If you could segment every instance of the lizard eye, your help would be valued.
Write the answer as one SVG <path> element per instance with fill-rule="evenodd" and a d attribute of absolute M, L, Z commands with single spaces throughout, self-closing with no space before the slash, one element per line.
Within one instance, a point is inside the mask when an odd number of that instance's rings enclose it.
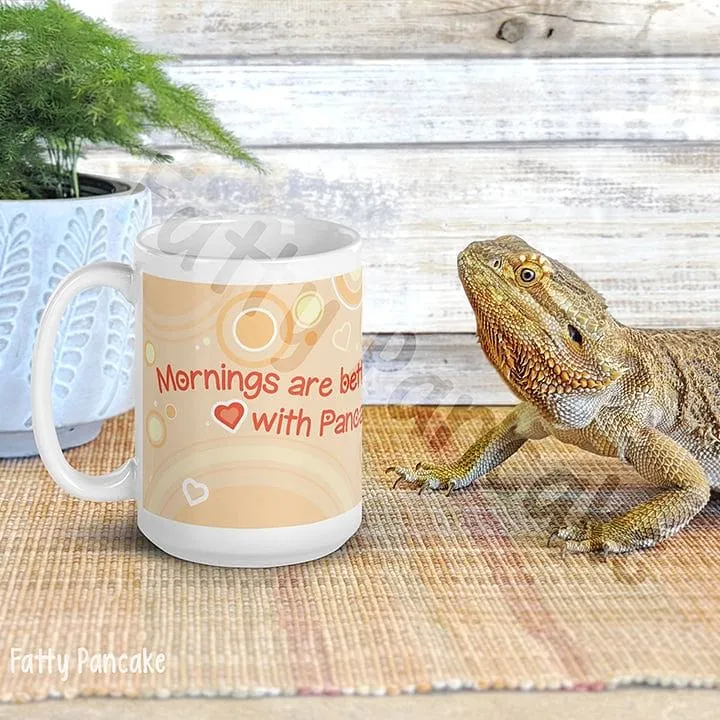
<path fill-rule="evenodd" d="M 499 269 L 501 265 L 501 261 L 500 258 L 496 257 L 492 259 L 490 264 L 493 269 Z"/>
<path fill-rule="evenodd" d="M 516 278 L 518 283 L 522 286 L 529 287 L 536 283 L 542 277 L 542 271 L 540 267 L 532 263 L 525 263 L 516 270 Z"/>
<path fill-rule="evenodd" d="M 535 272 L 528 268 L 523 268 L 520 273 L 520 277 L 522 281 L 528 283 L 532 282 L 535 278 Z"/>
<path fill-rule="evenodd" d="M 570 339 L 578 345 L 582 345 L 583 340 L 582 335 L 578 329 L 572 325 L 568 325 L 568 332 Z"/>

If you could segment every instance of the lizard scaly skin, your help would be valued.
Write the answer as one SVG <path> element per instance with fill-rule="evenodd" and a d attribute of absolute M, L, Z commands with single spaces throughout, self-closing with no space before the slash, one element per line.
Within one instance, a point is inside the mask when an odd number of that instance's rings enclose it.
<path fill-rule="evenodd" d="M 569 524 L 552 532 L 570 552 L 622 553 L 649 547 L 680 531 L 707 504 L 711 488 L 720 490 L 720 331 L 658 330 L 636 329 L 622 325 L 609 314 L 604 299 L 566 266 L 535 251 L 517 236 L 504 236 L 494 240 L 471 243 L 458 257 L 459 276 L 476 317 L 478 340 L 492 364 L 522 402 L 499 424 L 448 465 L 420 463 L 415 467 L 392 466 L 399 478 L 422 488 L 452 490 L 464 487 L 504 462 L 528 440 L 551 436 L 592 452 L 626 461 L 659 490 L 652 499 L 604 523 Z"/>

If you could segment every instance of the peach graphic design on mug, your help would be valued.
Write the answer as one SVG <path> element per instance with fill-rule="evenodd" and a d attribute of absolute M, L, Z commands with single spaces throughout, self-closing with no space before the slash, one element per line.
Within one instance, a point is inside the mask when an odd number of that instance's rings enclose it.
<path fill-rule="evenodd" d="M 143 508 L 159 516 L 196 525 L 236 528 L 273 528 L 317 522 L 344 513 L 360 503 L 360 469 L 362 407 L 361 275 L 359 271 L 331 278 L 293 284 L 218 287 L 210 284 L 185 282 L 142 275 L 143 338 L 140 343 L 143 375 L 142 402 L 138 419 L 143 423 L 142 461 L 144 469 Z"/>

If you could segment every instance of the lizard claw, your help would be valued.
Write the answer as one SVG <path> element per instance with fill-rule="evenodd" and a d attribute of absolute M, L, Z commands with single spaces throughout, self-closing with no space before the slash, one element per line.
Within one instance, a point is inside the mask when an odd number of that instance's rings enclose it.
<path fill-rule="evenodd" d="M 614 554 L 628 552 L 634 549 L 632 536 L 626 540 L 619 541 L 608 532 L 607 528 L 613 526 L 608 523 L 598 523 L 589 519 L 584 522 L 569 525 L 555 529 L 548 538 L 548 547 L 552 546 L 554 539 L 562 542 L 560 555 L 564 558 L 566 554 L 601 553 L 605 562 L 609 562 L 609 557 Z"/>
<path fill-rule="evenodd" d="M 567 554 L 572 553 L 584 552 L 591 548 L 586 547 L 589 543 L 589 524 L 583 525 L 572 525 L 557 527 L 549 535 L 546 543 L 548 548 L 557 546 L 561 549 L 559 555 L 561 559 L 565 559 Z"/>
<path fill-rule="evenodd" d="M 422 494 L 426 489 L 441 490 L 447 495 L 451 494 L 453 490 L 463 487 L 468 484 L 463 477 L 458 476 L 457 472 L 453 466 L 438 466 L 418 462 L 414 469 L 401 466 L 390 466 L 386 468 L 385 473 L 395 472 L 397 476 L 392 486 L 394 490 L 402 480 L 413 486 L 417 486 L 418 494 Z"/>
<path fill-rule="evenodd" d="M 403 468 L 395 466 L 390 466 L 385 469 L 386 474 L 393 472 L 397 473 L 397 476 L 392 486 L 392 489 L 395 489 L 402 480 L 407 480 L 411 482 L 413 481 L 407 477 L 407 471 Z"/>
<path fill-rule="evenodd" d="M 553 541 L 560 539 L 559 536 L 559 532 L 560 528 L 558 527 L 553 530 L 548 537 L 546 546 L 549 548 L 553 546 Z"/>

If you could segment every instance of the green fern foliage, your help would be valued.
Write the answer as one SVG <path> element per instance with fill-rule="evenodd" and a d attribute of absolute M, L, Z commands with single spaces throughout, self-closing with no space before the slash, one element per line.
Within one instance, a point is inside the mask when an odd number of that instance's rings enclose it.
<path fill-rule="evenodd" d="M 156 130 L 170 130 L 194 147 L 214 152 L 261 170 L 259 162 L 242 147 L 238 139 L 218 122 L 209 103 L 195 87 L 173 83 L 163 68 L 171 57 L 141 50 L 134 41 L 54 0 L 19 4 L 0 0 L 0 198 L 24 198 L 80 196 L 76 166 L 87 145 L 105 144 L 157 161 L 169 161 L 173 158 L 147 145 L 146 134 Z"/>

